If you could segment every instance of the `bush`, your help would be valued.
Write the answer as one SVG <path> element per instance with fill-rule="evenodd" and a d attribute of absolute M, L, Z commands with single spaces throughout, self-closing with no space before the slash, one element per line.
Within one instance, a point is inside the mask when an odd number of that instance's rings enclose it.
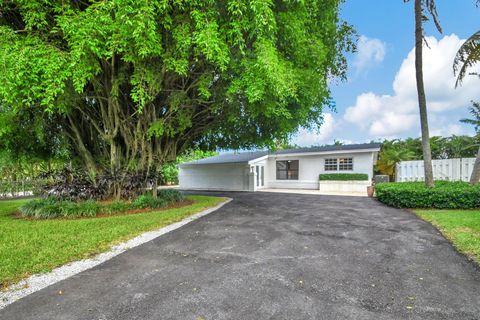
<path fill-rule="evenodd" d="M 140 209 L 148 208 L 152 208 L 152 209 L 164 207 L 172 203 L 183 201 L 185 199 L 183 195 L 180 191 L 173 189 L 161 189 L 163 190 L 158 190 L 156 198 L 150 194 L 143 195 L 137 198 L 133 203 L 136 208 L 142 208 Z"/>
<path fill-rule="evenodd" d="M 183 201 L 185 198 L 183 194 L 179 191 L 175 189 L 160 189 L 162 190 L 158 190 L 157 195 L 158 198 L 164 199 L 167 203 Z"/>
<path fill-rule="evenodd" d="M 76 202 L 64 200 L 59 200 L 49 197 L 51 198 L 37 199 L 28 202 L 19 208 L 23 216 L 41 219 L 56 218 L 63 217 L 70 218 L 89 217 L 93 217 L 100 213 L 102 208 L 100 204 L 91 200 L 79 202 Z"/>
<path fill-rule="evenodd" d="M 132 203 L 135 208 L 142 209 L 152 208 L 152 209 L 164 207 L 169 204 L 168 203 L 165 199 L 157 197 L 158 198 L 156 198 L 151 195 L 143 195 L 139 197 Z"/>
<path fill-rule="evenodd" d="M 368 174 L 360 173 L 331 173 L 329 174 L 320 174 L 319 176 L 319 180 L 322 181 L 367 181 L 368 179 Z"/>
<path fill-rule="evenodd" d="M 435 181 L 435 188 L 427 188 L 423 182 L 382 183 L 376 186 L 376 195 L 378 200 L 390 206 L 400 208 L 428 208 L 451 209 L 467 209 L 480 208 L 480 185 L 473 186 L 465 182 Z"/>
<path fill-rule="evenodd" d="M 159 190 L 158 195 L 156 198 L 151 195 L 141 195 L 132 202 L 122 201 L 117 201 L 109 203 L 102 203 L 92 200 L 80 201 L 62 200 L 55 197 L 50 197 L 29 201 L 19 208 L 22 216 L 40 219 L 59 218 L 71 218 L 94 217 L 100 214 L 112 214 L 125 212 L 136 209 L 156 209 L 164 207 L 172 203 L 185 200 L 183 194 L 176 190 L 166 189 L 164 190 Z"/>

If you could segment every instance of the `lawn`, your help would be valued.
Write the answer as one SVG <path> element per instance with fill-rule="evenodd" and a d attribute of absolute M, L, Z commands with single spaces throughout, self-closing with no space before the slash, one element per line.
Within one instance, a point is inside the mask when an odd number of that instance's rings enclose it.
<path fill-rule="evenodd" d="M 445 237 L 452 241 L 456 248 L 461 252 L 475 259 L 480 264 L 480 210 L 417 210 L 414 212 L 421 218 L 431 223 L 439 229 Z"/>
<path fill-rule="evenodd" d="M 72 220 L 61 219 L 41 220 L 28 220 L 15 218 L 11 215 L 26 200 L 8 201 L 0 201 L 0 288 L 15 282 L 34 273 L 48 272 L 54 268 L 74 260 L 78 260 L 108 250 L 112 245 L 134 237 L 144 232 L 154 230 L 178 221 L 200 211 L 216 205 L 225 200 L 224 198 L 201 196 L 188 196 L 187 199 L 193 200 L 193 204 L 184 207 L 160 210 L 146 213 L 95 218 L 88 218 Z"/>

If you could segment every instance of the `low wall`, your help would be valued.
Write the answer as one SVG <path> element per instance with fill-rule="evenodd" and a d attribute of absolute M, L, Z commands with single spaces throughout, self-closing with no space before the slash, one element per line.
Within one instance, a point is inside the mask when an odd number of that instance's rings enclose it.
<path fill-rule="evenodd" d="M 350 193 L 360 193 L 367 194 L 367 187 L 372 185 L 370 181 L 334 181 L 322 180 L 319 184 L 319 188 L 320 192 L 327 192 Z"/>

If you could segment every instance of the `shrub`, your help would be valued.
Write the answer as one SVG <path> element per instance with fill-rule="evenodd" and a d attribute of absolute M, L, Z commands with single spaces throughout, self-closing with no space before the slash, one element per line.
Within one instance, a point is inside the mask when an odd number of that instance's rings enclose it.
<path fill-rule="evenodd" d="M 50 197 L 48 198 L 31 200 L 19 208 L 23 216 L 28 217 L 45 219 L 63 217 L 71 218 L 88 217 L 93 217 L 101 212 L 101 205 L 92 200 L 80 202 L 76 202 L 64 200 L 59 200 Z"/>
<path fill-rule="evenodd" d="M 169 204 L 168 203 L 165 199 L 157 197 L 156 198 L 151 195 L 141 195 L 143 196 L 139 196 L 133 203 L 133 207 L 141 209 L 152 208 L 152 209 L 164 207 Z"/>
<path fill-rule="evenodd" d="M 428 208 L 451 209 L 471 209 L 480 207 L 480 185 L 474 186 L 464 182 L 435 181 L 435 188 L 427 188 L 423 182 L 382 183 L 376 186 L 376 195 L 378 200 L 390 206 L 401 208 Z"/>
<path fill-rule="evenodd" d="M 158 198 L 164 199 L 167 203 L 183 201 L 185 198 L 183 194 L 179 191 L 175 189 L 160 189 L 162 190 L 158 190 L 157 195 Z"/>
<path fill-rule="evenodd" d="M 319 180 L 322 181 L 364 181 L 368 180 L 368 174 L 360 173 L 330 173 L 328 174 L 320 174 L 319 176 Z"/>
<path fill-rule="evenodd" d="M 101 203 L 93 200 L 79 201 L 63 200 L 56 197 L 50 197 L 29 201 L 19 208 L 22 216 L 40 219 L 59 218 L 71 218 L 94 217 L 100 214 L 110 214 L 126 212 L 135 209 L 156 209 L 164 207 L 172 203 L 184 200 L 183 194 L 176 190 L 167 189 L 158 191 L 158 198 L 148 194 L 140 196 L 132 202 L 122 201 L 117 201 L 110 203 Z"/>

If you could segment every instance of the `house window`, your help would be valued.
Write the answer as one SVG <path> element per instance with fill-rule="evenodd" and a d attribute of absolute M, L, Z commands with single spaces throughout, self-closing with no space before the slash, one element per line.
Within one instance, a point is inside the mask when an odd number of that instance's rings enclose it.
<path fill-rule="evenodd" d="M 276 179 L 279 180 L 298 180 L 299 162 L 298 160 L 288 160 L 286 161 L 276 161 Z"/>
<path fill-rule="evenodd" d="M 334 158 L 335 159 L 325 159 L 325 171 L 337 171 L 338 169 L 338 159 Z"/>
<path fill-rule="evenodd" d="M 324 170 L 327 171 L 349 171 L 353 170 L 353 158 L 328 158 L 330 159 L 325 159 L 325 165 Z"/>
<path fill-rule="evenodd" d="M 353 170 L 353 158 L 340 158 L 338 159 L 339 163 L 339 171 Z"/>

